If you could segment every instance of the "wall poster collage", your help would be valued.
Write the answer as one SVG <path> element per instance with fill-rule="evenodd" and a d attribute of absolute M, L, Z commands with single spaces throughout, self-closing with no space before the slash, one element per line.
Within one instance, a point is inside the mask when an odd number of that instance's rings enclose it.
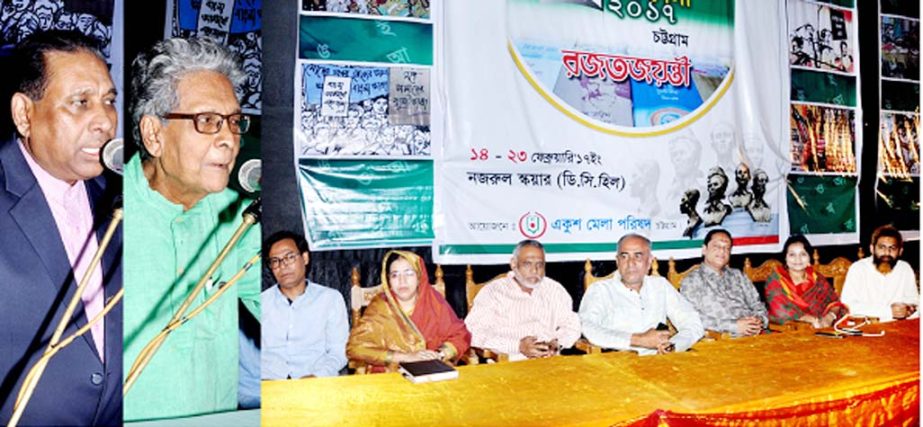
<path fill-rule="evenodd" d="M 434 40 L 437 30 L 432 7 L 436 2 L 410 0 L 368 1 L 364 0 L 326 1 L 301 0 L 299 20 L 299 35 L 295 77 L 294 155 L 303 209 L 306 236 L 315 249 L 427 245 L 432 239 L 432 200 L 433 196 L 432 127 L 436 113 L 431 100 L 431 77 L 435 67 Z"/>
<path fill-rule="evenodd" d="M 903 231 L 908 238 L 919 238 L 920 192 L 920 51 L 920 24 L 919 3 L 890 0 L 880 0 L 879 5 L 879 39 L 880 53 L 879 62 L 880 84 L 880 126 L 878 136 L 878 154 L 875 204 L 877 213 L 893 219 L 896 226 Z"/>
<path fill-rule="evenodd" d="M 815 244 L 853 243 L 858 241 L 858 177 L 862 138 L 858 47 L 857 32 L 857 13 L 854 0 L 829 0 L 821 1 L 791 0 L 787 3 L 787 28 L 790 74 L 790 136 L 789 157 L 792 165 L 787 177 L 789 232 L 808 235 Z"/>

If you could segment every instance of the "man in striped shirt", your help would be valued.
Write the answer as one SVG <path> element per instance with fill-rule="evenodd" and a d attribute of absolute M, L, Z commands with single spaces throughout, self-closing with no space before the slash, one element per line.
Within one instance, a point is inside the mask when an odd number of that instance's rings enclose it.
<path fill-rule="evenodd" d="M 510 262 L 511 271 L 505 276 L 489 283 L 479 292 L 465 321 L 472 336 L 472 346 L 508 354 L 511 360 L 547 357 L 557 354 L 561 348 L 571 347 L 580 335 L 580 319 L 574 311 L 571 297 L 561 284 L 545 276 L 545 255 L 543 245 L 536 240 L 524 240 L 517 245 Z"/>

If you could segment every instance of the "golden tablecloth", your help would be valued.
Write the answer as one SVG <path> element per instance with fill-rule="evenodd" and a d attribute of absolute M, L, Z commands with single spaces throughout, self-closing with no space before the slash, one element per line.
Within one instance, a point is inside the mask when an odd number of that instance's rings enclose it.
<path fill-rule="evenodd" d="M 458 380 L 413 385 L 397 373 L 285 381 L 264 381 L 262 387 L 262 426 L 312 425 L 484 425 L 611 425 L 615 424 L 664 425 L 708 424 L 713 425 L 860 425 L 877 425 L 899 421 L 916 425 L 919 421 L 919 320 L 874 325 L 865 329 L 886 331 L 884 338 L 854 337 L 835 339 L 816 336 L 809 332 L 795 332 L 713 342 L 700 342 L 689 352 L 657 356 L 640 357 L 632 353 L 609 353 L 498 364 L 460 367 Z"/>

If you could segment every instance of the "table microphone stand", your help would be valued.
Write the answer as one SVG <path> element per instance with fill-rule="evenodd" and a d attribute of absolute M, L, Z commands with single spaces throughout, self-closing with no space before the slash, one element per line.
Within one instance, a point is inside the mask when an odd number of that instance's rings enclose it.
<path fill-rule="evenodd" d="M 259 258 L 259 254 L 250 259 L 239 272 L 206 301 L 187 315 L 186 311 L 226 257 L 247 230 L 253 225 L 260 221 L 261 203 L 259 197 L 247 207 L 242 216 L 243 221 L 205 273 L 200 279 L 174 315 L 160 333 L 156 336 L 143 348 L 134 361 L 123 386 L 123 396 L 127 395 L 129 391 L 151 359 L 170 333 L 199 313 L 239 279 Z"/>
<path fill-rule="evenodd" d="M 30 370 L 24 380 L 14 404 L 13 415 L 7 425 L 9 427 L 15 427 L 19 421 L 51 357 L 90 329 L 104 317 L 122 298 L 123 288 L 105 305 L 102 311 L 76 332 L 63 340 L 60 340 L 88 284 L 93 272 L 99 264 L 104 253 L 109 244 L 116 229 L 123 217 L 121 203 L 117 203 L 118 207 L 113 211 L 112 219 L 91 261 L 55 330 L 43 355 Z"/>

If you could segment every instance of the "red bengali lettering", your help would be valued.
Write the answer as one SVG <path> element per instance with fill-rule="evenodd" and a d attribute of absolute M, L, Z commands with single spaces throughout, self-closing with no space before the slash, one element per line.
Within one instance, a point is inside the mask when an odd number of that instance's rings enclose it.
<path fill-rule="evenodd" d="M 650 58 L 644 58 L 569 50 L 562 50 L 562 63 L 569 78 L 585 76 L 590 77 L 600 77 L 617 82 L 625 81 L 629 76 L 632 80 L 653 83 L 659 87 L 666 83 L 675 86 L 689 86 L 691 81 L 691 65 L 687 56 L 677 57 L 672 61 Z"/>

